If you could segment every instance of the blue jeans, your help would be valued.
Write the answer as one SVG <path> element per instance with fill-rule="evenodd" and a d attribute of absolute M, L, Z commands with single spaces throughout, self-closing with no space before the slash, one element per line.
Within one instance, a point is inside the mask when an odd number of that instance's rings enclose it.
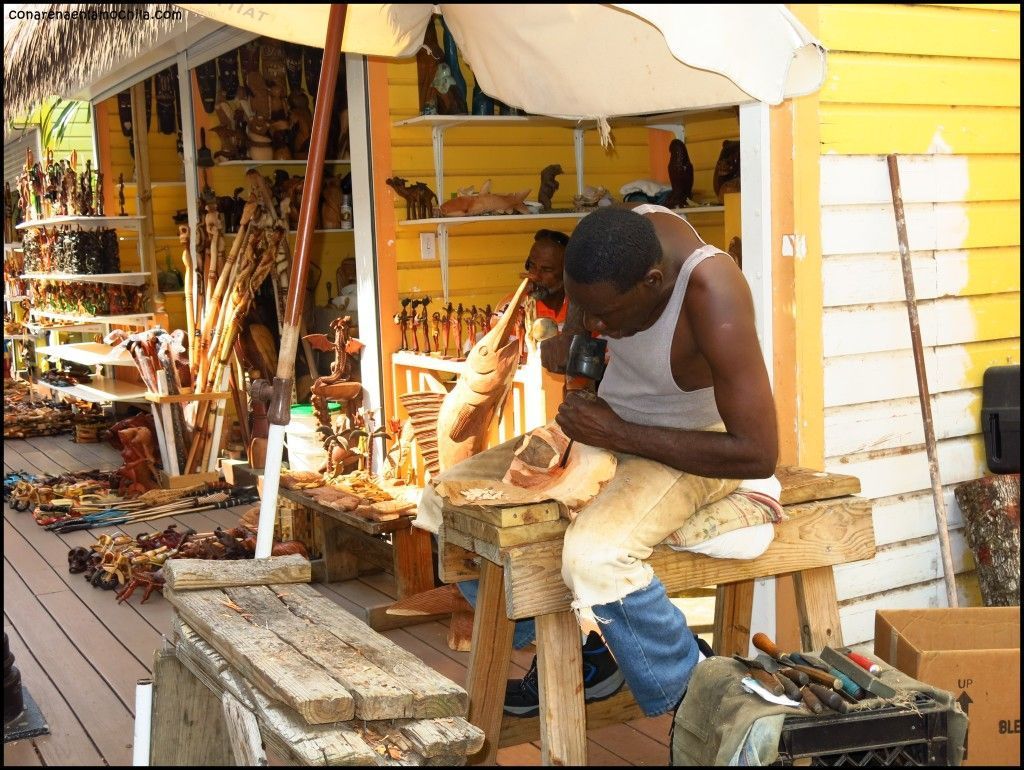
<path fill-rule="evenodd" d="M 515 625 L 513 637 L 513 647 L 518 650 L 527 646 L 535 640 L 536 636 L 535 621 L 531 618 L 514 621 Z M 479 581 L 475 579 L 456 583 L 465 599 L 476 608 L 477 595 L 479 588 Z"/>
<path fill-rule="evenodd" d="M 683 613 L 671 603 L 660 580 L 656 576 L 648 586 L 628 594 L 621 599 L 592 607 L 593 614 L 634 698 L 647 716 L 655 716 L 675 709 L 681 700 L 699 658 L 696 639 L 688 627 Z"/>

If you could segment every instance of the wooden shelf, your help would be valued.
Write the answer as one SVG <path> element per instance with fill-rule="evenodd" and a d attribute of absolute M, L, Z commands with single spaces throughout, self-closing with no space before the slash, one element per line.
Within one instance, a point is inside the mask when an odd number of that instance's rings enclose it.
<path fill-rule="evenodd" d="M 5 334 L 4 336 L 4 340 L 21 341 L 34 341 L 35 337 L 31 335 L 23 334 L 15 334 L 11 335 Z"/>
<path fill-rule="evenodd" d="M 551 126 L 571 128 L 596 128 L 597 122 L 592 119 L 577 119 L 535 115 L 515 116 L 485 115 L 419 115 L 411 118 L 393 122 L 394 127 L 413 126 L 425 126 L 443 128 L 449 128 L 459 126 L 489 126 L 493 127 L 533 125 L 542 127 Z M 679 122 L 692 111 L 675 111 L 648 115 L 609 118 L 608 122 L 610 126 L 647 126 Z"/>
<path fill-rule="evenodd" d="M 102 332 L 102 324 L 94 322 L 92 323 L 68 323 L 51 326 L 46 326 L 36 323 L 25 323 L 30 330 L 35 329 L 35 334 L 41 334 L 52 331 L 65 332 L 69 332 L 74 331 L 86 333 L 93 332 L 97 333 Z"/>
<path fill-rule="evenodd" d="M 429 226 L 463 224 L 493 221 L 518 221 L 552 219 L 579 219 L 587 215 L 591 211 L 563 211 L 561 212 L 549 212 L 534 214 L 488 215 L 461 217 L 443 217 L 409 220 L 398 223 L 399 227 Z M 674 212 L 682 215 L 720 212 L 724 211 L 724 206 L 718 205 L 703 206 L 674 209 Z"/>
<path fill-rule="evenodd" d="M 53 320 L 66 321 L 76 324 L 114 324 L 139 325 L 153 318 L 153 313 L 146 313 L 102 316 L 83 316 L 75 314 L 68 314 L 32 309 L 32 313 L 37 317 L 48 318 Z"/>
<path fill-rule="evenodd" d="M 175 403 L 186 403 L 204 401 L 224 400 L 232 396 L 232 392 L 209 392 L 196 394 L 190 393 L 174 394 L 174 395 L 149 392 L 145 392 L 145 400 L 154 403 L 162 404 Z"/>
<path fill-rule="evenodd" d="M 58 216 L 44 219 L 26 221 L 16 226 L 16 229 L 21 230 L 47 226 L 66 225 L 76 225 L 95 228 L 114 227 L 134 228 L 139 226 L 144 218 L 140 216 L 108 216 L 100 217 L 92 216 L 88 217 L 82 216 Z"/>
<path fill-rule="evenodd" d="M 72 281 L 90 283 L 100 283 L 138 286 L 145 284 L 147 278 L 150 274 L 146 272 L 127 272 L 125 273 L 99 274 L 49 273 L 26 273 L 19 277 L 23 279 L 61 281 Z"/>
<path fill-rule="evenodd" d="M 307 160 L 256 160 L 243 159 L 241 160 L 230 160 L 217 163 L 213 168 L 224 166 L 303 166 L 309 165 Z M 325 165 L 347 165 L 351 164 L 351 159 L 339 160 L 328 160 L 323 161 Z"/>
<path fill-rule="evenodd" d="M 119 366 L 134 366 L 135 362 L 130 353 L 123 348 L 92 342 L 37 347 L 35 352 L 88 366 L 112 365 Z"/>
<path fill-rule="evenodd" d="M 144 402 L 147 390 L 143 385 L 112 380 L 101 377 L 93 377 L 90 383 L 71 386 L 58 386 L 39 379 L 39 383 L 53 390 L 71 395 L 82 400 L 97 402 Z"/>

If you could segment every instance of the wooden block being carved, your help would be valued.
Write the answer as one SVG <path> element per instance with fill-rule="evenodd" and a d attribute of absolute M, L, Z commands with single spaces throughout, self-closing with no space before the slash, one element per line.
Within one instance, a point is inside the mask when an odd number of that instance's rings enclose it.
<path fill-rule="evenodd" d="M 799 503 L 817 501 L 858 494 L 861 490 L 860 480 L 853 476 L 831 473 L 793 466 L 778 466 L 775 474 L 782 487 L 780 501 L 784 506 Z"/>
<path fill-rule="evenodd" d="M 517 526 L 499 527 L 476 518 L 463 515 L 462 510 L 445 507 L 442 514 L 444 523 L 448 531 L 457 530 L 476 539 L 482 540 L 500 548 L 552 540 L 560 540 L 569 524 L 567 520 L 561 518 Z"/>
<path fill-rule="evenodd" d="M 167 559 L 163 568 L 167 588 L 178 591 L 230 586 L 263 585 L 274 583 L 310 582 L 311 576 L 310 562 L 299 554 L 273 557 L 265 559 L 241 560 Z"/>

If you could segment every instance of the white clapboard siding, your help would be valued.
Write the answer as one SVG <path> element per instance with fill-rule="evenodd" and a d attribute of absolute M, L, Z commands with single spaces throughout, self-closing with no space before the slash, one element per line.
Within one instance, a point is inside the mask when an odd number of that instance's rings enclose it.
<path fill-rule="evenodd" d="M 916 541 L 909 541 L 879 549 L 874 559 L 838 565 L 834 568 L 837 590 L 837 600 L 843 601 L 888 591 L 936 579 L 942 579 L 942 560 L 937 536 Z M 954 570 L 957 574 L 975 569 L 973 555 L 966 543 L 962 529 L 949 531 L 950 549 Z"/>
<path fill-rule="evenodd" d="M 872 500 L 875 538 L 877 547 L 888 546 L 902 541 L 913 540 L 937 534 L 937 525 L 934 500 L 931 489 L 918 492 L 898 495 Z M 943 486 L 943 498 L 945 502 L 948 528 L 955 529 L 963 526 L 963 516 L 954 494 L 955 484 Z"/>
<path fill-rule="evenodd" d="M 904 350 L 826 358 L 824 367 L 825 407 L 832 407 L 916 396 L 918 392 L 916 373 L 912 351 Z M 1018 363 L 1020 353 L 1019 338 L 928 349 L 923 351 L 930 393 L 936 394 L 978 386 L 987 367 Z"/>
<path fill-rule="evenodd" d="M 916 297 L 920 300 L 951 296 L 967 296 L 1000 292 L 1020 292 L 1020 247 L 998 247 L 972 250 L 919 251 L 911 253 Z M 897 251 L 887 253 L 826 256 L 823 260 L 823 302 L 825 308 L 881 303 L 906 302 L 901 263 Z"/>
<path fill-rule="evenodd" d="M 1018 200 L 968 203 L 922 203 L 905 205 L 908 247 L 913 251 L 958 249 L 996 246 L 1019 245 L 1020 212 Z M 863 205 L 823 206 L 822 211 L 822 253 L 826 255 L 898 252 L 898 241 L 892 205 L 867 204 Z M 1017 232 L 1017 236 L 1009 236 L 1008 232 Z"/>
<path fill-rule="evenodd" d="M 825 459 L 825 471 L 852 475 L 860 479 L 863 496 L 872 499 L 913 492 L 932 488 L 926 449 L 921 446 L 914 449 L 904 449 L 888 451 L 877 456 L 873 453 Z M 937 451 L 940 479 L 944 485 L 960 483 L 978 478 L 985 474 L 985 460 L 983 440 L 981 435 L 938 441 Z"/>
<path fill-rule="evenodd" d="M 919 398 L 914 397 L 825 409 L 825 455 L 831 457 L 923 444 L 925 440 Z M 934 395 L 930 398 L 936 437 L 941 440 L 981 433 L 980 414 L 982 390 L 978 388 Z"/>
<path fill-rule="evenodd" d="M 953 345 L 1003 338 L 1014 319 L 1020 316 L 1020 298 L 1017 292 L 978 297 L 953 297 L 917 301 L 919 324 L 922 345 L 926 347 Z M 878 352 L 911 348 L 910 327 L 906 302 L 827 309 L 823 313 L 823 343 L 825 357 Z"/>
<path fill-rule="evenodd" d="M 947 607 L 945 581 L 940 579 L 889 592 L 882 595 L 854 600 L 840 605 L 840 618 L 844 645 L 853 645 L 855 651 L 872 653 L 876 611 L 888 609 L 911 609 Z M 980 606 L 981 601 L 975 573 L 957 575 L 957 595 L 959 606 Z"/>
<path fill-rule="evenodd" d="M 1020 180 L 1019 157 L 1007 155 L 973 156 L 958 155 L 899 155 L 898 162 L 901 192 L 904 204 L 961 202 L 974 199 L 971 179 L 999 175 L 1006 183 L 985 189 L 986 200 L 1018 200 Z M 882 156 L 825 155 L 821 157 L 821 206 L 880 204 L 892 206 L 892 194 L 886 157 Z"/>

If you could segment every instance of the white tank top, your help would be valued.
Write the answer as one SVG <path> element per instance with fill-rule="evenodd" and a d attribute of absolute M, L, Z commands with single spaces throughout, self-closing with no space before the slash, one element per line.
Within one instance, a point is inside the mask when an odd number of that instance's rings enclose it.
<path fill-rule="evenodd" d="M 713 386 L 689 392 L 680 389 L 674 380 L 671 367 L 671 347 L 689 280 L 694 269 L 707 258 L 723 252 L 711 245 L 704 244 L 692 252 L 685 260 L 676 279 L 672 294 L 661 315 L 651 327 L 632 336 L 616 340 L 607 338 L 610 360 L 598 393 L 622 419 L 634 424 L 692 430 L 707 430 L 722 422 L 715 400 Z M 644 204 L 632 210 L 639 215 L 650 213 L 669 213 L 685 222 L 684 218 L 664 207 L 651 204 Z"/>

